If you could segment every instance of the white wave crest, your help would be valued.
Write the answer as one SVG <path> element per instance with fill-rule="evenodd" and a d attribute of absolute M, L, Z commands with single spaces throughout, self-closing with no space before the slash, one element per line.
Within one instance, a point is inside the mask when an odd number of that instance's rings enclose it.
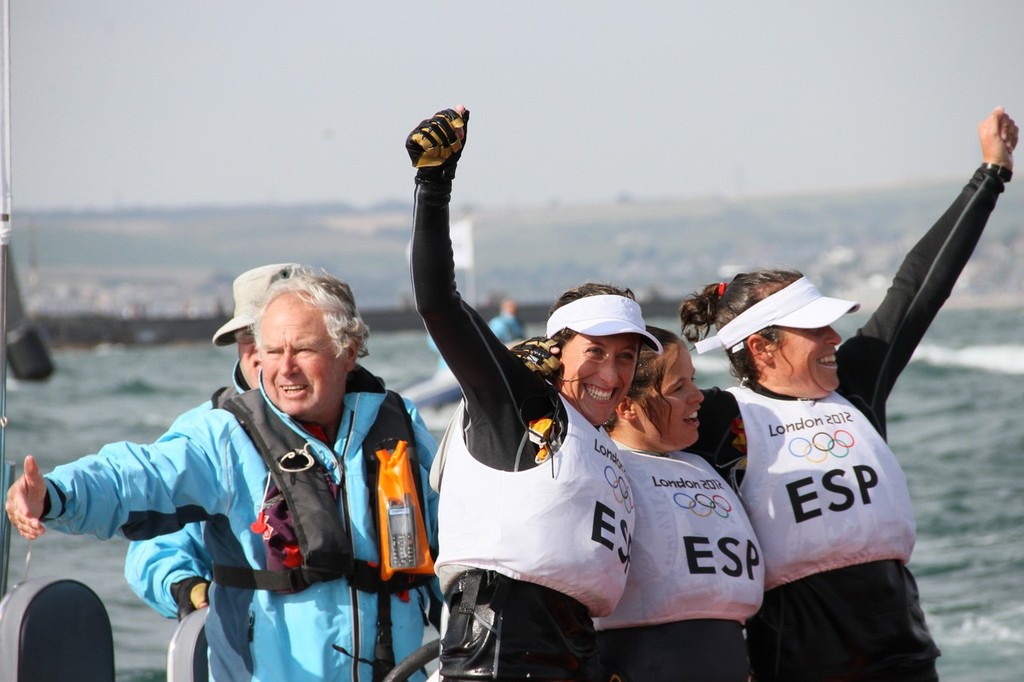
<path fill-rule="evenodd" d="M 971 346 L 959 349 L 926 344 L 922 344 L 916 350 L 912 359 L 941 367 L 960 367 L 981 370 L 1001 374 L 1024 375 L 1024 346 L 1013 344 Z"/>

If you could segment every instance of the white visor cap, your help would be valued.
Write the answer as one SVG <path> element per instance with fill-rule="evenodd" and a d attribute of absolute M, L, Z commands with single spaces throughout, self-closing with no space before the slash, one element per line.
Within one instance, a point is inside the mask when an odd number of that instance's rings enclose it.
<path fill-rule="evenodd" d="M 803 329 L 814 329 L 830 325 L 846 314 L 857 311 L 861 306 L 857 302 L 823 296 L 809 280 L 803 277 L 753 305 L 720 329 L 716 335 L 697 342 L 694 349 L 700 354 L 718 348 L 725 348 L 734 353 L 747 337 L 768 327 L 775 326 Z"/>
<path fill-rule="evenodd" d="M 549 338 L 566 328 L 587 336 L 609 336 L 617 334 L 632 333 L 640 336 L 643 343 L 661 354 L 663 345 L 652 335 L 648 332 L 638 302 L 626 297 L 615 295 L 596 295 L 581 298 L 571 302 L 555 310 L 549 318 L 546 325 L 546 334 Z"/>

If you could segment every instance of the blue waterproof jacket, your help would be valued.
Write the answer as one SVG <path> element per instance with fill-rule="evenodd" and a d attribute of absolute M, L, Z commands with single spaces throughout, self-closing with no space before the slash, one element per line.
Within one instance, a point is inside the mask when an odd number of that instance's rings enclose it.
<path fill-rule="evenodd" d="M 126 554 L 125 567 L 125 578 L 131 588 L 141 599 L 162 616 L 173 618 L 177 617 L 177 603 L 171 591 L 173 585 L 183 580 L 197 576 L 212 581 L 212 559 L 204 544 L 203 537 L 204 523 L 189 523 L 180 531 L 148 539 L 131 542 Z M 172 439 L 184 424 L 213 409 L 210 401 L 180 416 L 157 443 Z"/>
<path fill-rule="evenodd" d="M 174 584 L 192 577 L 202 577 L 208 581 L 212 580 L 212 560 L 203 542 L 204 523 L 193 523 L 187 525 L 180 531 L 148 539 L 131 542 L 126 554 L 125 567 L 125 579 L 136 595 L 162 616 L 176 618 L 178 606 L 171 589 Z M 188 423 L 202 413 L 213 409 L 213 403 L 211 399 L 179 416 L 158 442 L 173 438 L 182 429 L 179 425 Z M 233 372 L 235 392 L 241 393 L 248 389 L 242 378 L 240 367 L 237 361 Z"/>
<path fill-rule="evenodd" d="M 181 530 L 186 523 L 205 521 L 204 544 L 215 564 L 267 568 L 262 537 L 251 529 L 264 498 L 269 473 L 259 453 L 233 415 L 225 410 L 197 408 L 179 418 L 174 429 L 151 446 L 125 442 L 106 445 L 100 452 L 59 467 L 46 476 L 51 506 L 45 521 L 48 528 L 69 533 L 89 533 L 105 539 L 119 532 L 133 540 Z M 210 613 L 205 627 L 209 644 L 211 680 L 225 680 L 369 682 L 377 630 L 377 594 L 356 591 L 345 579 L 317 583 L 302 591 L 289 594 L 212 585 Z M 347 390 L 337 440 L 331 448 L 274 408 L 280 418 L 309 442 L 312 450 L 342 490 L 338 511 L 349 527 L 356 559 L 379 562 L 378 544 L 363 460 L 362 443 L 385 396 L 378 380 L 375 390 Z M 430 587 L 391 596 L 395 661 L 400 661 L 422 644 Z M 405 401 L 415 428 L 429 542 L 436 543 L 436 494 L 428 486 L 428 475 L 437 445 L 413 406 Z"/>

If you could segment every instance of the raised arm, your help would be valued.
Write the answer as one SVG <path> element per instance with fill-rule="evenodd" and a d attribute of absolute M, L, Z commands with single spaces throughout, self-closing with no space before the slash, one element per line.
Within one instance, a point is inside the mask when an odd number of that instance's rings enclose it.
<path fill-rule="evenodd" d="M 1018 137 L 1018 126 L 999 106 L 977 126 L 983 162 L 954 202 L 905 257 L 884 300 L 862 329 L 838 349 L 841 391 L 861 397 L 874 412 L 884 417 L 884 404 L 899 375 L 905 367 L 924 334 L 948 297 L 980 238 L 998 198 L 1012 174 L 1013 153 Z"/>
<path fill-rule="evenodd" d="M 420 123 L 407 138 L 406 147 L 417 173 L 411 261 L 412 285 L 417 308 L 429 333 L 462 389 L 471 424 L 484 424 L 485 428 L 471 428 L 467 435 L 471 450 L 486 465 L 507 470 L 514 466 L 520 436 L 525 428 L 520 410 L 531 398 L 548 395 L 550 388 L 540 377 L 534 375 L 496 336 L 485 321 L 458 293 L 449 229 L 449 207 L 453 177 L 465 144 L 469 112 L 461 106 L 439 112 Z M 550 409 L 550 401 L 536 401 L 539 409 Z M 476 414 L 487 415 L 485 419 L 472 419 Z"/>

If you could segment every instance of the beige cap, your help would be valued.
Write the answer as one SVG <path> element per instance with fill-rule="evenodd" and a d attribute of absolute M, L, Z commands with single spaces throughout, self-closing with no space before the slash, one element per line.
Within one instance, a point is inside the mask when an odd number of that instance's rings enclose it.
<path fill-rule="evenodd" d="M 218 346 L 226 346 L 235 342 L 234 333 L 253 325 L 257 304 L 273 282 L 291 277 L 295 269 L 301 267 L 297 262 L 262 266 L 242 273 L 233 281 L 234 316 L 216 331 L 213 337 L 213 343 Z"/>

